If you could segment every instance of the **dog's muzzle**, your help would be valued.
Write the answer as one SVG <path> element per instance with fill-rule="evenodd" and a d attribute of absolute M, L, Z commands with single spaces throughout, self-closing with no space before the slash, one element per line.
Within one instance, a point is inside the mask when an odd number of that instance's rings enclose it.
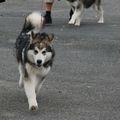
<path fill-rule="evenodd" d="M 42 60 L 37 60 L 37 66 L 40 67 L 41 67 L 42 63 Z"/>

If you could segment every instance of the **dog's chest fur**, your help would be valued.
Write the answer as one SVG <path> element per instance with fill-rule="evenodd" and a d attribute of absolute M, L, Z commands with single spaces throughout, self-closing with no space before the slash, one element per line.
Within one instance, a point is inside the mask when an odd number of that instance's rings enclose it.
<path fill-rule="evenodd" d="M 51 68 L 50 66 L 46 67 L 43 67 L 43 66 L 39 68 L 31 65 L 27 63 L 25 66 L 28 74 L 30 76 L 39 76 L 40 80 L 43 76 L 44 78 L 49 72 Z"/>

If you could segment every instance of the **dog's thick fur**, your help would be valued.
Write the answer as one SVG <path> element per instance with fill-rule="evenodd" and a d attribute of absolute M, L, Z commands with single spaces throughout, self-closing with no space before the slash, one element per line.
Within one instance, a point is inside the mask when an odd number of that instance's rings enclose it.
<path fill-rule="evenodd" d="M 52 44 L 54 36 L 53 34 L 41 33 L 40 32 L 43 25 L 43 22 L 44 20 L 40 13 L 35 12 L 33 13 L 32 13 L 26 17 L 24 25 L 22 30 L 16 41 L 15 45 L 16 47 L 16 57 L 18 62 L 19 68 L 20 77 L 19 84 L 20 87 L 24 87 L 25 92 L 28 99 L 29 109 L 31 110 L 35 110 L 38 108 L 38 104 L 36 98 L 36 96 L 40 89 L 44 81 L 52 66 L 53 61 L 55 54 Z"/>
<path fill-rule="evenodd" d="M 71 10 L 72 10 L 70 14 L 71 15 L 70 20 L 68 24 L 73 24 L 77 26 L 80 26 L 81 21 L 83 12 L 84 10 L 84 8 L 88 8 L 92 6 L 95 10 L 97 13 L 97 17 L 99 17 L 98 23 L 104 23 L 103 10 L 102 6 L 101 5 L 101 0 L 67 0 L 71 6 Z"/>

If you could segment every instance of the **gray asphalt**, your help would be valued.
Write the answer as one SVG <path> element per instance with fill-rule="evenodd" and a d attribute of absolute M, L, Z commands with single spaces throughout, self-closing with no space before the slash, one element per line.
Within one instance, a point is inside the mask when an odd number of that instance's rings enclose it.
<path fill-rule="evenodd" d="M 18 87 L 18 81 L 19 77 L 17 65 L 16 60 L 14 54 L 14 44 L 15 40 L 21 29 L 24 21 L 24 17 L 29 13 L 35 10 L 39 10 L 44 13 L 43 9 L 43 5 L 41 0 L 20 0 L 7 0 L 7 2 L 0 4 L 0 71 L 0 120 L 120 120 L 120 6 L 120 0 L 103 0 L 103 5 L 105 16 L 105 24 L 97 24 L 97 21 L 95 17 L 95 12 L 91 9 L 87 10 L 85 13 L 80 27 L 75 27 L 67 24 L 68 20 L 69 7 L 64 0 L 59 2 L 55 2 L 52 15 L 53 19 L 53 25 L 45 27 L 44 31 L 51 32 L 55 34 L 55 40 L 54 45 L 56 52 L 56 56 L 53 67 L 44 84 L 38 97 L 39 110 L 33 113 L 28 110 L 28 106 L 26 97 L 24 91 Z"/>

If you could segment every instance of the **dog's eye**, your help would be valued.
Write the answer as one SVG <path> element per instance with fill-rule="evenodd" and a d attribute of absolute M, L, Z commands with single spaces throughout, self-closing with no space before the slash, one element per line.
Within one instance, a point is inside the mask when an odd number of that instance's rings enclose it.
<path fill-rule="evenodd" d="M 42 51 L 42 54 L 45 55 L 46 55 L 46 51 Z"/>
<path fill-rule="evenodd" d="M 34 53 L 37 54 L 39 52 L 36 50 L 34 50 Z"/>

